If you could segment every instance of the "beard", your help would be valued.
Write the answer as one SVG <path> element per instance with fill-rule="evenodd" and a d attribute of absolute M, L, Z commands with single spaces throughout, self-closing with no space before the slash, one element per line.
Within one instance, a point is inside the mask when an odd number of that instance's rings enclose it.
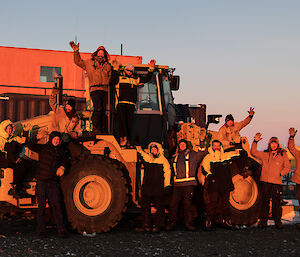
<path fill-rule="evenodd" d="M 95 60 L 99 62 L 100 63 L 106 62 L 104 61 L 106 60 L 105 57 L 103 57 L 95 56 Z"/>

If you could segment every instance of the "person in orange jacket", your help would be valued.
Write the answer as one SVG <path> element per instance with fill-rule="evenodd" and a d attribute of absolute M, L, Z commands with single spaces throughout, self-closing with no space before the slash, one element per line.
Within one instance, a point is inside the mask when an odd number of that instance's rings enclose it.
<path fill-rule="evenodd" d="M 300 150 L 297 150 L 295 146 L 294 138 L 297 132 L 298 131 L 294 129 L 296 128 L 290 128 L 289 131 L 289 135 L 288 148 L 291 153 L 295 159 L 296 161 L 296 167 L 291 181 L 296 183 L 296 191 L 299 204 L 300 204 Z M 297 226 L 300 230 L 300 224 L 297 224 Z"/>
<path fill-rule="evenodd" d="M 110 56 L 106 50 L 103 46 L 99 46 L 96 51 L 92 54 L 91 59 L 83 60 L 80 55 L 79 50 L 79 44 L 80 43 L 76 44 L 71 40 L 70 45 L 74 52 L 74 60 L 75 64 L 87 72 L 87 74 L 89 81 L 89 88 L 94 107 L 94 110 L 92 115 L 93 129 L 95 133 L 103 133 L 107 132 L 107 127 L 106 106 L 108 102 L 108 93 L 110 88 L 110 84 L 112 76 L 112 67 L 109 62 Z"/>
<path fill-rule="evenodd" d="M 272 199 L 272 212 L 276 227 L 280 230 L 282 227 L 281 217 L 282 215 L 281 201 L 282 183 L 282 177 L 290 172 L 290 165 L 288 157 L 286 151 L 280 147 L 279 141 L 277 137 L 272 137 L 269 141 L 268 148 L 264 151 L 257 151 L 257 144 L 262 138 L 261 133 L 257 133 L 254 138 L 254 141 L 251 147 L 251 154 L 262 161 L 262 169 L 260 179 L 261 183 L 262 197 L 262 204 L 260 222 L 259 226 L 262 228 L 266 227 L 269 213 L 269 207 L 271 197 Z"/>

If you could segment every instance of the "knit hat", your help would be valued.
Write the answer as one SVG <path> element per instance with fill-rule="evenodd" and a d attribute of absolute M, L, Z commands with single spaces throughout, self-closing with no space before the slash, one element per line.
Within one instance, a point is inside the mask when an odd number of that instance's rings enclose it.
<path fill-rule="evenodd" d="M 225 123 L 228 123 L 226 122 L 230 120 L 234 122 L 234 119 L 232 114 L 228 114 L 225 118 Z"/>
<path fill-rule="evenodd" d="M 74 98 L 71 98 L 66 101 L 66 105 L 70 105 L 74 111 L 76 104 L 76 102 Z"/>

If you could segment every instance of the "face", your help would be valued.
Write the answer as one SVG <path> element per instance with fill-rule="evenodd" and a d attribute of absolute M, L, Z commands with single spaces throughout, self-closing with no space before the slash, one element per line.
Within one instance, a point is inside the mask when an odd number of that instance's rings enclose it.
<path fill-rule="evenodd" d="M 228 120 L 226 123 L 226 124 L 228 127 L 232 127 L 234 123 L 232 120 Z"/>
<path fill-rule="evenodd" d="M 131 76 L 133 73 L 133 71 L 129 69 L 125 69 L 125 73 L 127 76 Z"/>
<path fill-rule="evenodd" d="M 12 125 L 8 125 L 5 130 L 9 136 L 10 135 L 13 133 L 13 126 Z"/>
<path fill-rule="evenodd" d="M 212 147 L 213 150 L 216 151 L 220 151 L 221 149 L 221 144 L 218 142 L 213 142 Z"/>
<path fill-rule="evenodd" d="M 65 110 L 67 113 L 71 112 L 73 108 L 71 108 L 73 107 L 68 104 L 65 105 Z"/>
<path fill-rule="evenodd" d="M 60 142 L 60 138 L 57 136 L 55 136 L 52 140 L 52 142 L 51 142 L 53 146 L 57 147 L 58 146 Z"/>
<path fill-rule="evenodd" d="M 270 147 L 272 151 L 276 151 L 278 147 L 278 144 L 275 142 L 271 142 Z"/>
<path fill-rule="evenodd" d="M 157 155 L 158 153 L 158 149 L 156 147 L 152 147 L 151 149 L 151 153 L 154 155 Z"/>
<path fill-rule="evenodd" d="M 185 151 L 187 148 L 187 146 L 185 142 L 181 142 L 179 145 L 179 149 L 182 151 Z"/>
<path fill-rule="evenodd" d="M 105 52 L 103 50 L 99 50 L 97 53 L 96 59 L 100 62 L 103 62 L 105 59 Z"/>

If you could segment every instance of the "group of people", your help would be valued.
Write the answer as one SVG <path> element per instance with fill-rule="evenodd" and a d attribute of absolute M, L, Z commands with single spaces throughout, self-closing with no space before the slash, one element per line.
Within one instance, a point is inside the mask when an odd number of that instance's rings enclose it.
<path fill-rule="evenodd" d="M 250 108 L 248 117 L 240 122 L 235 122 L 231 114 L 226 116 L 225 123 L 219 130 L 217 136 L 213 140 L 208 142 L 209 133 L 205 130 L 200 136 L 200 146 L 197 152 L 193 150 L 187 140 L 181 139 L 178 143 L 178 148 L 175 154 L 169 160 L 165 157 L 161 144 L 153 142 L 149 144 L 148 151 L 144 151 L 140 146 L 135 146 L 143 164 L 143 172 L 141 190 L 141 196 L 142 226 L 136 230 L 157 232 L 163 229 L 170 230 L 174 229 L 177 223 L 180 209 L 183 210 L 184 224 L 187 230 L 195 231 L 195 224 L 196 210 L 193 201 L 195 188 L 201 182 L 203 186 L 203 192 L 205 223 L 205 229 L 210 230 L 213 224 L 220 224 L 228 228 L 232 228 L 229 207 L 229 195 L 234 188 L 230 164 L 233 160 L 238 159 L 241 163 L 245 163 L 247 155 L 241 144 L 240 130 L 250 123 L 255 113 L 254 108 Z M 59 234 L 63 236 L 67 233 L 63 221 L 61 202 L 59 179 L 68 168 L 72 154 L 71 146 L 75 139 L 82 135 L 81 121 L 76 112 L 75 99 L 69 99 L 64 106 L 58 105 L 56 101 L 59 90 L 54 86 L 49 101 L 53 114 L 49 128 L 50 136 L 46 131 L 41 131 L 29 140 L 28 133 L 25 128 L 22 136 L 15 136 L 13 123 L 7 120 L 0 123 L 0 168 L 11 167 L 14 171 L 13 189 L 10 193 L 15 197 L 29 197 L 22 184 L 29 164 L 28 160 L 20 158 L 21 145 L 25 143 L 34 151 L 39 153 L 39 158 L 36 176 L 37 181 L 36 192 L 38 204 L 38 212 L 37 219 L 39 236 L 43 236 L 45 232 L 45 215 L 46 199 L 48 199 L 53 211 Z M 280 147 L 279 140 L 275 136 L 270 139 L 267 151 L 257 151 L 257 145 L 261 138 L 261 133 L 256 133 L 251 148 L 251 154 L 260 160 L 262 165 L 260 180 L 260 186 L 262 193 L 262 200 L 259 227 L 266 227 L 269 213 L 270 198 L 272 201 L 272 213 L 277 228 L 282 228 L 281 218 L 282 212 L 280 201 L 282 177 L 290 172 L 290 166 L 286 151 Z M 112 78 L 113 69 L 109 61 L 109 55 L 103 46 L 99 47 L 92 55 L 92 59 L 82 60 L 79 53 L 79 44 L 69 42 L 74 52 L 74 62 L 87 72 L 90 84 L 89 88 L 94 107 L 92 118 L 94 133 L 106 133 L 106 107 L 108 99 L 108 92 Z M 137 99 L 137 87 L 142 85 L 150 79 L 155 67 L 155 61 L 151 60 L 148 72 L 145 76 L 135 76 L 134 71 L 134 65 L 128 64 L 118 75 L 119 88 L 117 106 L 117 118 L 119 127 L 120 145 L 124 147 L 130 147 L 130 140 L 132 121 Z M 300 160 L 300 151 L 295 148 L 294 139 L 297 131 L 291 127 L 288 148 L 295 158 L 298 164 Z M 294 173 L 293 180 L 296 184 L 297 196 L 300 201 L 300 166 L 298 165 Z M 168 188 L 172 188 L 172 193 L 167 219 L 165 212 L 166 203 L 165 194 Z M 47 144 L 37 144 L 40 138 L 49 138 Z M 153 203 L 157 211 L 152 220 L 151 207 Z M 243 176 L 249 176 L 249 172 L 245 169 Z"/>
<path fill-rule="evenodd" d="M 203 183 L 203 200 L 204 204 L 203 211 L 205 217 L 204 228 L 208 231 L 212 229 L 213 224 L 218 224 L 229 229 L 233 228 L 230 215 L 229 202 L 230 192 L 234 190 L 232 179 L 232 163 L 236 161 L 244 178 L 252 174 L 247 168 L 248 155 L 241 144 L 240 130 L 250 123 L 254 115 L 254 109 L 250 108 L 248 117 L 241 122 L 235 122 L 231 114 L 226 116 L 225 123 L 219 130 L 216 138 L 212 140 L 209 146 L 205 141 L 206 136 L 200 137 L 200 146 L 198 152 L 193 151 L 185 139 L 179 140 L 177 153 L 168 161 L 164 156 L 160 146 L 154 142 L 149 145 L 149 153 L 145 153 L 140 147 L 136 147 L 144 163 L 144 176 L 141 201 L 142 211 L 142 227 L 136 230 L 141 231 L 151 231 L 156 232 L 162 229 L 171 230 L 175 228 L 178 219 L 180 203 L 182 202 L 183 218 L 186 229 L 192 231 L 196 229 L 195 224 L 196 210 L 193 201 L 193 195 L 198 184 Z M 257 151 L 257 144 L 262 139 L 261 134 L 257 133 L 254 138 L 250 151 L 251 155 L 258 159 L 262 166 L 259 185 L 261 193 L 261 203 L 259 216 L 260 220 L 259 227 L 264 228 L 268 225 L 270 202 L 272 198 L 272 214 L 276 228 L 281 229 L 282 225 L 281 219 L 282 215 L 281 199 L 282 187 L 282 177 L 292 171 L 286 151 L 280 146 L 278 138 L 272 137 L 269 141 L 268 148 L 264 151 Z M 292 181 L 296 183 L 297 198 L 300 203 L 300 151 L 295 148 L 294 139 L 297 131 L 290 127 L 288 148 L 298 163 Z M 166 226 L 163 208 L 164 196 L 163 190 L 171 185 L 172 180 L 173 189 Z M 158 212 L 151 223 L 150 207 L 151 200 Z M 173 177 L 170 175 L 173 169 Z"/>
<path fill-rule="evenodd" d="M 147 74 L 137 76 L 135 72 L 135 66 L 129 63 L 124 67 L 120 68 L 116 60 L 112 61 L 115 67 L 113 67 L 109 61 L 110 55 L 103 46 L 98 47 L 96 51 L 92 54 L 91 59 L 82 60 L 79 51 L 79 42 L 77 45 L 71 40 L 70 45 L 74 52 L 74 63 L 86 72 L 89 82 L 89 90 L 93 105 L 92 121 L 94 133 L 107 133 L 107 120 L 106 109 L 110 88 L 118 84 L 117 92 L 115 92 L 117 106 L 116 107 L 118 134 L 120 141 L 120 146 L 124 148 L 126 147 L 130 148 L 133 144 L 130 139 L 131 137 L 134 112 L 136 108 L 137 96 L 137 88 L 150 80 L 155 69 L 155 60 L 150 60 L 149 67 Z M 117 75 L 113 72 L 116 71 Z"/>

